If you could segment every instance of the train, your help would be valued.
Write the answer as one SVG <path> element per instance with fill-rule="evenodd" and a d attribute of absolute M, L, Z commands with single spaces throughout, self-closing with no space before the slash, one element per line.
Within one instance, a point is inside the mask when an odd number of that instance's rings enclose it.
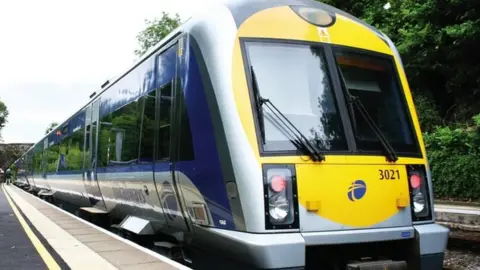
<path fill-rule="evenodd" d="M 88 103 L 33 145 L 15 164 L 28 190 L 40 196 L 69 204 L 88 214 L 107 216 L 115 228 L 136 235 L 155 238 L 160 246 L 178 248 L 182 253 L 177 259 L 190 266 L 210 253 L 244 269 L 435 269 L 442 269 L 449 229 L 435 223 L 432 179 L 418 118 L 400 55 L 389 37 L 374 27 L 347 13 L 324 3 L 307 0 L 229 0 L 209 6 L 206 11 L 193 16 L 150 49 L 133 65 L 114 80 L 108 81 L 93 93 Z"/>

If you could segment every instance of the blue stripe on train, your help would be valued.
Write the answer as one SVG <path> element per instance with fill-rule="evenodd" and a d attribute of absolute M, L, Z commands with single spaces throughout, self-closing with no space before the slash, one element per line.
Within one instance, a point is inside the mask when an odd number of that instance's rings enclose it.
<path fill-rule="evenodd" d="M 191 179 L 193 183 L 201 193 L 207 202 L 208 206 L 211 211 L 215 226 L 230 229 L 235 229 L 233 218 L 222 173 L 213 129 L 213 125 L 198 64 L 192 48 L 190 46 L 188 55 L 189 57 L 188 61 L 182 67 L 181 73 L 189 75 L 183 75 L 184 90 L 185 100 L 192 135 L 195 157 L 195 161 L 180 162 L 176 165 L 176 169 L 184 174 Z M 219 224 L 221 219 L 226 220 L 226 225 Z"/>

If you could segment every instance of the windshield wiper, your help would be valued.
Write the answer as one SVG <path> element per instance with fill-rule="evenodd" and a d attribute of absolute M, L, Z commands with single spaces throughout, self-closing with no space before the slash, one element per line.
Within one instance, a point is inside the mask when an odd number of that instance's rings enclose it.
<path fill-rule="evenodd" d="M 264 119 L 262 107 L 265 104 L 273 113 L 276 117 L 279 123 L 283 124 L 284 127 L 294 134 L 295 139 L 294 144 L 296 147 L 307 152 L 313 161 L 324 161 L 325 159 L 324 155 L 320 153 L 316 147 L 312 145 L 312 144 L 294 124 L 268 99 L 261 97 L 259 90 L 258 85 L 253 67 L 252 65 L 250 68 L 251 71 L 252 83 L 256 101 L 257 111 L 259 117 L 260 131 L 263 141 L 265 140 Z"/>
<path fill-rule="evenodd" d="M 383 134 L 380 129 L 375 123 L 375 122 L 371 117 L 368 112 L 365 108 L 359 97 L 350 94 L 348 90 L 346 82 L 342 72 L 341 71 L 340 67 L 337 67 L 338 71 L 340 75 L 343 86 L 347 95 L 348 101 L 349 103 L 354 105 L 366 121 L 367 123 L 378 138 L 381 144 L 386 152 L 386 157 L 389 162 L 397 162 L 398 158 L 393 148 Z M 352 115 L 352 119 L 354 122 L 354 115 Z"/>
<path fill-rule="evenodd" d="M 261 97 L 259 91 L 258 84 L 255 73 L 253 67 L 251 65 L 250 70 L 252 81 L 253 90 L 255 98 L 255 105 L 257 108 L 256 113 L 257 111 L 261 138 L 262 141 L 265 141 L 265 132 L 264 117 L 262 107 L 261 109 L 262 104 Z"/>

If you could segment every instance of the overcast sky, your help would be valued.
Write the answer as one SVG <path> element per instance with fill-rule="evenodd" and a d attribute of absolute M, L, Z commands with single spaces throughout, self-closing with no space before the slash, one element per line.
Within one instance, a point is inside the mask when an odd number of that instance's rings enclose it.
<path fill-rule="evenodd" d="M 90 94 L 95 91 L 107 80 L 118 75 L 130 66 L 135 60 L 134 51 L 137 47 L 136 35 L 145 27 L 144 20 L 160 17 L 163 10 L 171 14 L 178 13 L 184 20 L 208 2 L 219 2 L 215 0 L 196 1 L 192 0 L 87 0 L 79 1 L 45 0 L 16 0 L 14 1 L 0 1 L 0 98 L 7 106 L 10 113 L 7 124 L 2 133 L 2 137 L 5 143 L 20 142 L 37 142 L 43 135 L 46 128 L 52 121 L 61 122 L 86 103 Z"/>

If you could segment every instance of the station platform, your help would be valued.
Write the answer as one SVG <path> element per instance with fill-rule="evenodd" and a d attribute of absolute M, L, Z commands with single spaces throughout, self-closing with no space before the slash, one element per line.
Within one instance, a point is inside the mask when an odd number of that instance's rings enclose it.
<path fill-rule="evenodd" d="M 473 231 L 480 232 L 480 206 L 473 204 L 470 205 L 450 203 L 450 204 L 445 203 L 441 204 L 437 203 L 435 206 L 435 216 L 436 222 L 446 226 L 453 229 L 458 229 L 468 231 Z"/>
<path fill-rule="evenodd" d="M 12 185 L 2 185 L 0 192 L 0 269 L 90 269 L 139 269 L 143 270 L 152 269 L 191 269 L 157 253 L 127 240 L 44 201 Z"/>

